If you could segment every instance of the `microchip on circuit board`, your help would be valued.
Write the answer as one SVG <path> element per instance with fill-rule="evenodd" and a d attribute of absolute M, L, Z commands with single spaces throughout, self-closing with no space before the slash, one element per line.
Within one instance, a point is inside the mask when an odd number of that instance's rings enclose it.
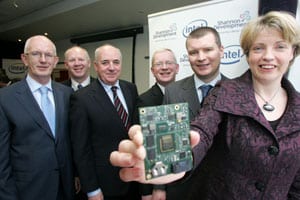
<path fill-rule="evenodd" d="M 139 108 L 139 118 L 144 140 L 144 146 L 146 150 L 145 168 L 146 178 L 147 180 L 173 173 L 177 173 L 190 170 L 193 166 L 192 150 L 191 150 L 189 133 L 190 129 L 189 112 L 188 103 L 179 103 L 177 104 L 172 104 L 156 106 L 144 107 Z"/>

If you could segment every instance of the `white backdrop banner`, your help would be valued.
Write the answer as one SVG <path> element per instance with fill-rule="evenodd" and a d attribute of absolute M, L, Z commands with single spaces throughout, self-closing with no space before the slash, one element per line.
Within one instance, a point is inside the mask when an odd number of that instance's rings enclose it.
<path fill-rule="evenodd" d="M 149 65 L 151 65 L 152 54 L 156 50 L 162 48 L 169 48 L 173 50 L 180 66 L 180 70 L 175 80 L 179 80 L 193 73 L 188 62 L 188 57 L 185 46 L 186 38 L 191 31 L 200 26 L 210 26 L 215 28 L 220 34 L 222 43 L 225 49 L 224 57 L 222 58 L 220 68 L 222 73 L 228 77 L 233 78 L 242 74 L 248 67 L 244 56 L 239 44 L 240 32 L 244 24 L 248 22 L 249 20 L 258 16 L 259 0 L 214 0 L 207 2 L 201 3 L 148 15 L 149 35 L 149 45 L 150 61 Z M 297 57 L 293 65 L 290 69 L 288 74 L 288 78 L 293 84 L 296 89 L 300 92 L 300 80 L 299 76 L 300 72 L 300 57 Z M 156 82 L 149 69 L 149 87 Z M 298 1 L 297 18 L 300 24 L 300 4 Z"/>
<path fill-rule="evenodd" d="M 186 38 L 192 30 L 202 26 L 210 26 L 215 28 L 220 34 L 222 43 L 225 49 L 224 56 L 222 59 L 220 68 L 222 73 L 228 77 L 232 78 L 241 75 L 248 67 L 239 44 L 239 38 L 242 27 L 251 19 L 258 16 L 258 0 L 216 0 L 192 5 L 149 15 L 148 14 L 149 36 L 149 42 L 150 63 L 151 61 L 151 57 L 154 51 L 161 48 L 169 48 L 173 50 L 175 54 L 180 67 L 176 80 L 179 80 L 193 73 L 189 64 L 187 52 L 185 46 Z M 153 84 L 155 80 L 149 70 L 149 86 Z"/>

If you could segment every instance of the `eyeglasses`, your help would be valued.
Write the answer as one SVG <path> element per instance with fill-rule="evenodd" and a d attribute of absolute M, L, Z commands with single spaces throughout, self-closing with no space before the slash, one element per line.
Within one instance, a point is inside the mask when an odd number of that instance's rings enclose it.
<path fill-rule="evenodd" d="M 154 66 L 157 67 L 161 67 L 165 65 L 165 66 L 169 67 L 175 64 L 175 62 L 167 61 L 165 62 L 160 62 L 154 63 Z"/>
<path fill-rule="evenodd" d="M 50 53 L 45 52 L 47 53 L 45 53 L 37 51 L 34 51 L 32 52 L 25 53 L 25 55 L 29 55 L 33 57 L 39 59 L 40 57 L 41 59 L 44 54 L 45 59 L 49 60 L 55 57 L 56 56 Z"/>

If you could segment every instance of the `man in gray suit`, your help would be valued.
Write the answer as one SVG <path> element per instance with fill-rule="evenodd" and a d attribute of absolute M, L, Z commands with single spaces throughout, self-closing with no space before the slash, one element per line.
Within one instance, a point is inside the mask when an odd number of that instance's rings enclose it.
<path fill-rule="evenodd" d="M 1 179 L 0 184 L 0 199 L 6 200 L 10 199 L 29 200 L 43 199 L 44 200 L 73 200 L 74 190 L 72 164 L 68 127 L 68 119 L 69 97 L 72 92 L 71 88 L 55 82 L 51 80 L 51 74 L 58 61 L 56 54 L 56 47 L 47 37 L 38 35 L 28 39 L 25 44 L 24 52 L 21 56 L 23 62 L 28 68 L 28 74 L 24 79 L 10 86 L 0 89 L 0 175 Z M 48 106 L 52 108 L 52 122 L 47 120 L 50 115 L 43 113 L 44 105 L 42 100 L 44 96 L 47 100 Z M 48 95 L 43 95 L 42 90 L 45 89 Z"/>
<path fill-rule="evenodd" d="M 201 107 L 204 98 L 207 94 L 202 90 L 202 86 L 206 86 L 210 88 L 214 87 L 216 83 L 225 77 L 220 72 L 220 62 L 224 52 L 224 49 L 221 43 L 220 37 L 218 33 L 214 28 L 208 27 L 199 27 L 190 33 L 186 41 L 186 47 L 191 67 L 194 73 L 193 75 L 170 84 L 165 88 L 164 104 L 178 103 L 183 102 L 188 102 L 190 115 L 190 120 L 193 120 Z M 183 199 L 187 199 L 188 192 L 193 184 L 194 177 L 191 178 L 182 183 L 168 185 L 167 190 L 167 200 Z M 199 173 L 203 178 L 194 180 L 202 180 L 207 178 L 208 171 L 207 166 L 212 164 L 201 164 L 199 168 Z M 198 187 L 198 189 L 205 191 L 205 185 L 202 187 Z M 205 167 L 201 166 L 205 165 Z"/>

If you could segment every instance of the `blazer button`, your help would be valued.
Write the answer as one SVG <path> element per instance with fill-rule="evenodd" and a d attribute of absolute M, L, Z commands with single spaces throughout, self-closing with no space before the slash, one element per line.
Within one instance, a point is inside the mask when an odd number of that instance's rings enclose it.
<path fill-rule="evenodd" d="M 270 147 L 269 145 L 268 151 L 270 155 L 278 155 L 279 151 L 278 147 L 271 145 Z"/>
<path fill-rule="evenodd" d="M 260 182 L 256 182 L 255 185 L 256 189 L 262 192 L 265 188 L 265 187 L 264 183 Z"/>

